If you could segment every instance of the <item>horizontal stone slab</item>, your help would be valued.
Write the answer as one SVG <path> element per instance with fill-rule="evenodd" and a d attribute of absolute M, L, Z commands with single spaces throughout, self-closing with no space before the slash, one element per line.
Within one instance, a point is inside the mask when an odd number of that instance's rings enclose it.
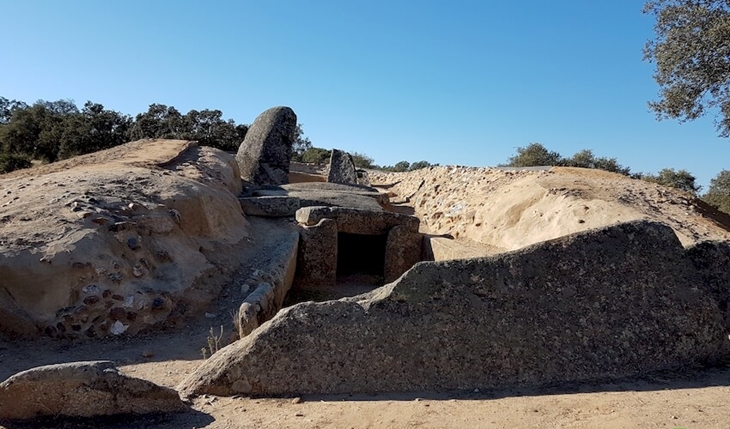
<path fill-rule="evenodd" d="M 262 196 L 258 197 L 247 197 L 238 199 L 245 214 L 251 216 L 276 217 L 287 217 L 294 216 L 296 212 L 300 207 L 301 203 L 299 197 L 283 196 Z"/>
<path fill-rule="evenodd" d="M 375 235 L 387 233 L 390 229 L 396 226 L 403 226 L 407 232 L 418 232 L 420 221 L 417 217 L 390 212 L 362 210 L 344 207 L 319 207 L 303 207 L 296 212 L 296 220 L 301 224 L 308 226 L 317 225 L 321 219 L 336 219 L 338 232 L 358 234 L 370 234 Z"/>

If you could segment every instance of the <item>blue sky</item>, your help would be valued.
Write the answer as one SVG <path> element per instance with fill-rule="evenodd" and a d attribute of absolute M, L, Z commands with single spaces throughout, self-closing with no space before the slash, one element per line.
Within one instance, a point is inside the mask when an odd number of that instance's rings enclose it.
<path fill-rule="evenodd" d="M 642 46 L 652 35 L 653 18 L 641 14 L 642 1 L 526 0 L 519 2 L 493 1 L 336 1 L 332 0 L 226 1 L 75 1 L 0 0 L 3 19 L 0 35 L 5 47 L 0 68 L 0 96 L 27 101 L 73 98 L 80 106 L 88 99 L 129 115 L 145 111 L 151 102 L 172 105 L 184 113 L 191 109 L 218 109 L 238 123 L 250 123 L 262 111 L 276 105 L 292 106 L 315 146 L 361 152 L 373 157 L 378 164 L 393 164 L 401 160 L 489 167 L 505 161 L 517 148 L 536 141 L 566 156 L 590 148 L 599 156 L 615 157 L 634 171 L 655 172 L 663 167 L 686 168 L 704 185 L 722 169 L 730 169 L 730 140 L 718 138 L 712 116 L 691 123 L 657 122 L 645 103 L 656 97 L 658 89 L 652 78 L 653 65 L 642 61 Z"/>

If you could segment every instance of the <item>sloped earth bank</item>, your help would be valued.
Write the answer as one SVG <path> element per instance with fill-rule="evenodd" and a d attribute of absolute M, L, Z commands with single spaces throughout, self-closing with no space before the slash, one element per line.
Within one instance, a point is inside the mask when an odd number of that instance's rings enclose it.
<path fill-rule="evenodd" d="M 483 244 L 488 253 L 500 253 L 577 232 L 622 222 L 643 219 L 661 222 L 671 227 L 685 247 L 706 240 L 730 240 L 730 216 L 719 212 L 689 194 L 678 190 L 604 171 L 576 168 L 550 167 L 535 169 L 510 169 L 447 166 L 428 168 L 406 173 L 368 172 L 372 183 L 392 195 L 393 201 L 411 209 L 421 220 L 421 231 L 431 234 L 447 234 L 455 238 Z"/>
<path fill-rule="evenodd" d="M 204 396 L 194 399 L 191 411 L 172 415 L 147 417 L 132 420 L 123 418 L 4 425 L 0 423 L 3 428 L 52 428 L 143 427 L 166 428 L 400 428 L 418 427 L 439 428 L 598 428 L 696 428 L 725 429 L 730 426 L 730 413 L 725 405 L 730 391 L 730 368 L 705 371 L 688 370 L 681 373 L 654 374 L 640 379 L 617 380 L 603 383 L 576 383 L 539 389 L 512 389 L 484 392 L 423 392 L 404 394 L 313 396 L 303 396 L 301 402 L 285 399 L 232 398 Z M 178 331 L 149 334 L 132 338 L 112 338 L 83 342 L 49 338 L 30 342 L 0 343 L 0 378 L 4 379 L 13 373 L 42 364 L 93 359 L 112 359 L 129 375 L 147 379 L 164 386 L 175 387 L 201 363 L 200 348 L 205 345 L 208 329 L 228 322 L 224 302 L 210 311 L 218 314 L 215 319 L 201 319 Z M 251 228 L 253 243 L 265 243 L 270 232 L 256 225 Z M 254 261 L 235 278 L 243 278 L 257 265 Z M 223 289 L 223 295 L 237 293 L 235 284 Z M 441 174 L 441 189 L 451 186 L 445 174 Z M 474 193 L 475 203 L 488 196 Z M 257 245 L 246 250 L 256 254 Z M 28 173 L 19 172 L 10 177 L 17 177 Z M 504 171 L 501 176 L 511 179 Z"/>

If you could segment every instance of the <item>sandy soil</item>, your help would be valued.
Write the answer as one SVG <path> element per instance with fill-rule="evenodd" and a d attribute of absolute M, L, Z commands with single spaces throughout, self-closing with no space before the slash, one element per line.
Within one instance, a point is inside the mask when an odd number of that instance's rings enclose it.
<path fill-rule="evenodd" d="M 730 411 L 725 404 L 730 393 L 730 367 L 706 370 L 692 369 L 676 373 L 648 375 L 639 379 L 574 384 L 538 389 L 517 389 L 483 392 L 421 392 L 409 394 L 350 395 L 292 398 L 201 397 L 193 399 L 189 412 L 172 415 L 85 420 L 53 421 L 0 425 L 4 428 L 55 427 L 72 428 L 112 427 L 199 428 L 440 428 L 686 428 L 727 429 L 730 425 Z M 226 312 L 235 306 L 237 284 L 231 284 L 211 310 L 213 317 L 192 322 L 181 331 L 163 332 L 132 338 L 110 338 L 89 342 L 48 339 L 25 342 L 0 342 L 0 380 L 22 370 L 39 365 L 80 360 L 112 359 L 128 374 L 173 388 L 202 362 L 200 349 L 205 346 L 210 328 L 225 327 L 224 343 L 231 331 L 231 321 Z M 673 219 L 690 241 L 701 238 L 727 239 L 729 233 L 720 219 L 700 213 L 700 206 L 687 196 L 656 188 L 650 196 L 621 204 L 640 213 L 655 212 Z M 414 201 L 436 202 L 437 198 L 452 197 L 455 193 L 443 194 L 416 185 L 424 177 L 412 180 L 417 183 L 408 189 L 409 178 L 393 189 L 394 199 L 401 198 L 418 214 L 424 211 Z M 240 279 L 258 264 L 254 256 L 276 241 L 276 235 L 252 224 L 251 263 L 242 269 Z M 425 228 L 433 233 L 460 232 L 473 239 L 481 237 L 467 231 L 476 224 L 454 216 L 450 222 L 424 221 Z M 565 195 L 588 192 L 581 181 L 574 177 L 554 182 L 561 175 L 535 174 L 553 181 L 547 189 L 561 189 L 562 201 L 576 202 Z M 611 188 L 616 183 L 591 177 L 605 192 L 591 192 L 589 201 L 607 201 L 613 203 L 619 200 Z M 619 195 L 649 193 L 642 183 L 618 189 Z M 681 205 L 676 213 L 662 214 L 665 206 L 657 198 L 666 194 L 679 203 L 666 202 L 666 207 Z M 462 202 L 479 204 L 478 195 L 442 202 L 446 209 Z M 528 174 L 515 178 L 499 172 L 503 186 L 525 178 Z M 438 185 L 443 189 L 450 186 L 445 174 Z M 518 222 L 525 219 L 512 212 Z M 525 182 L 524 189 L 535 189 Z"/>

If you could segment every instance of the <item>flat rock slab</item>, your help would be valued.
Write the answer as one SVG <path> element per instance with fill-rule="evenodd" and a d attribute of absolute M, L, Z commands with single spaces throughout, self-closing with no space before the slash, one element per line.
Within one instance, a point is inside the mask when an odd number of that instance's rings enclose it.
<path fill-rule="evenodd" d="M 283 185 L 280 188 L 290 191 L 306 191 L 310 190 L 325 191 L 334 191 L 356 193 L 379 194 L 379 191 L 375 188 L 370 186 L 353 184 L 345 184 L 321 182 L 305 182 L 303 183 L 294 183 Z"/>
<path fill-rule="evenodd" d="M 245 214 L 251 216 L 276 217 L 292 217 L 301 206 L 300 198 L 289 196 L 262 196 L 260 197 L 251 197 L 239 198 L 239 201 Z"/>
<path fill-rule="evenodd" d="M 337 301 L 302 303 L 286 309 L 244 339 L 225 348 L 206 361 L 178 387 L 184 395 L 204 394 L 235 395 L 335 394 L 535 386 L 561 382 L 633 376 L 647 372 L 715 362 L 727 358 L 728 342 L 720 310 L 710 294 L 698 287 L 701 277 L 670 227 L 646 221 L 636 221 L 574 235 L 488 258 L 417 264 L 395 282 L 364 295 Z"/>
<path fill-rule="evenodd" d="M 343 207 L 370 211 L 383 212 L 382 205 L 374 198 L 370 196 L 353 193 L 326 191 L 292 191 L 289 195 L 298 197 L 301 202 L 301 207 L 325 206 L 332 207 Z"/>
<path fill-rule="evenodd" d="M 44 417 L 66 416 L 71 417 L 89 417 L 122 414 L 142 414 L 181 411 L 187 409 L 175 390 L 159 386 L 149 381 L 128 377 L 120 372 L 111 361 L 88 361 L 38 367 L 14 375 L 0 384 L 0 420 L 22 420 Z"/>
<path fill-rule="evenodd" d="M 296 220 L 301 224 L 308 226 L 317 225 L 321 219 L 333 219 L 337 221 L 338 232 L 375 235 L 386 233 L 395 226 L 402 225 L 406 231 L 417 233 L 421 221 L 415 217 L 391 212 L 363 210 L 345 207 L 314 207 L 303 207 L 296 212 Z"/>

